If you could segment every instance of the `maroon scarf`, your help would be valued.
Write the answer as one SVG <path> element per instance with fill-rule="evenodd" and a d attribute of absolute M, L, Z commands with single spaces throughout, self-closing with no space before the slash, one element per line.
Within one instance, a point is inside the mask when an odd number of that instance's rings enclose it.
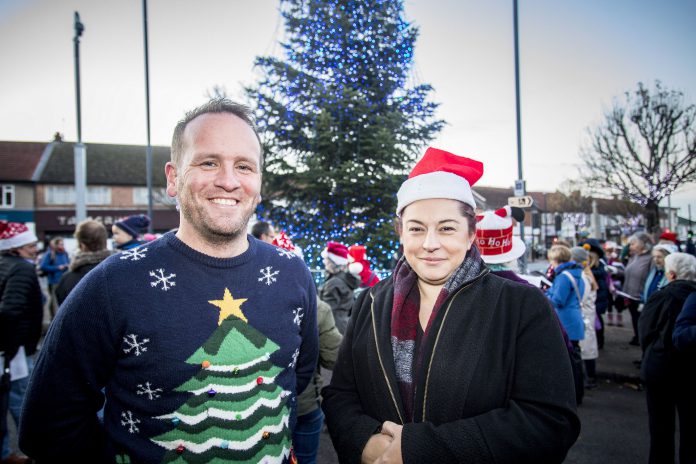
<path fill-rule="evenodd" d="M 415 354 L 415 344 L 419 321 L 420 295 L 417 283 L 418 276 L 402 255 L 395 268 L 393 274 L 394 296 L 391 318 L 391 340 L 396 370 L 397 382 L 408 421 L 413 421 L 414 388 L 416 384 L 416 379 L 420 372 L 421 360 L 421 351 Z M 435 303 L 423 336 L 422 346 L 429 333 L 430 328 L 444 302 L 451 293 L 480 274 L 485 265 L 476 246 L 472 246 L 461 265 L 453 273 L 443 287 Z"/>

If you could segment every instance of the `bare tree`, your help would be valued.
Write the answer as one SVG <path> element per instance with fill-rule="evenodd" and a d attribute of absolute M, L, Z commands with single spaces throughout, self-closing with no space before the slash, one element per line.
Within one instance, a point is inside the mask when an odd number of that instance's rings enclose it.
<path fill-rule="evenodd" d="M 696 180 L 696 108 L 693 104 L 685 105 L 683 92 L 663 88 L 660 82 L 656 80 L 654 90 L 647 89 L 642 83 L 638 83 L 638 89 L 633 92 L 625 92 L 625 102 L 614 101 L 613 107 L 605 115 L 606 120 L 593 130 L 588 130 L 590 137 L 589 146 L 583 147 L 581 154 L 585 163 L 586 179 L 594 190 L 610 194 L 617 193 L 645 207 L 648 230 L 652 231 L 659 225 L 658 206 L 659 202 L 678 188 Z"/>

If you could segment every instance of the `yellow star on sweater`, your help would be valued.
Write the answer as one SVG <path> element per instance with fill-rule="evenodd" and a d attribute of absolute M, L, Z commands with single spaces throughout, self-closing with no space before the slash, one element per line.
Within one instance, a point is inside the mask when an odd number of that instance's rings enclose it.
<path fill-rule="evenodd" d="M 225 288 L 224 296 L 222 300 L 211 300 L 208 302 L 220 308 L 220 312 L 218 325 L 221 325 L 222 323 L 228 316 L 233 315 L 241 319 L 245 322 L 249 322 L 241 310 L 241 305 L 248 299 L 234 299 L 231 294 L 228 288 Z"/>

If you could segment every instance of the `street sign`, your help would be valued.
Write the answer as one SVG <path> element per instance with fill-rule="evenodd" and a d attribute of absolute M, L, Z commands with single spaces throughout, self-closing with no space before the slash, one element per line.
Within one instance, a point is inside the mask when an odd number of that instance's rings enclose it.
<path fill-rule="evenodd" d="M 521 180 L 515 180 L 514 185 L 514 196 L 517 197 L 521 197 L 525 195 L 526 194 L 526 190 L 525 181 L 520 179 Z"/>
<path fill-rule="evenodd" d="M 513 197 L 508 197 L 508 206 L 518 207 L 523 208 L 531 207 L 533 203 L 533 198 L 530 196 L 515 196 Z"/>

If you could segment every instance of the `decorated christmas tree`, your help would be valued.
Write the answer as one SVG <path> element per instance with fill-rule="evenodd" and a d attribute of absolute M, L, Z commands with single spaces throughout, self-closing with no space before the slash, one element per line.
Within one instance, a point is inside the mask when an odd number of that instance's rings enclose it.
<path fill-rule="evenodd" d="M 246 89 L 251 101 L 257 104 L 257 119 L 264 141 L 266 157 L 262 215 L 287 232 L 303 249 L 310 264 L 321 265 L 320 252 L 328 240 L 367 245 L 369 256 L 385 266 L 398 245 L 392 228 L 396 191 L 424 147 L 445 124 L 433 117 L 437 104 L 427 101 L 432 87 L 414 82 L 412 68 L 417 28 L 403 18 L 403 1 L 385 0 L 368 0 L 357 2 L 345 0 L 283 0 L 280 5 L 286 28 L 282 45 L 285 58 L 260 57 L 256 63 L 262 77 L 257 85 Z"/>
<path fill-rule="evenodd" d="M 234 299 L 229 290 L 225 288 L 224 299 L 209 301 L 220 308 L 219 326 L 201 348 L 187 359 L 187 363 L 200 366 L 200 372 L 178 387 L 175 391 L 192 393 L 190 398 L 174 412 L 157 418 L 171 422 L 173 429 L 153 438 L 154 442 L 167 449 L 163 462 L 169 463 L 228 462 L 253 463 L 281 463 L 290 456 L 291 434 L 289 427 L 290 412 L 287 403 L 290 393 L 281 389 L 273 380 L 283 369 L 270 362 L 270 355 L 279 349 L 277 345 L 247 323 L 240 306 L 247 299 Z"/>

